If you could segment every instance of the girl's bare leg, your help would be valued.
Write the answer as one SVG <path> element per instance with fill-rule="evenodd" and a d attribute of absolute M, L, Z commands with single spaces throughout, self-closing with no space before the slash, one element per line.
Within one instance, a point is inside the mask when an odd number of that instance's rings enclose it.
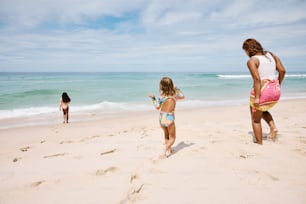
<path fill-rule="evenodd" d="M 176 129 L 174 121 L 172 124 L 168 126 L 169 138 L 168 142 L 166 144 L 166 156 L 169 156 L 172 152 L 172 146 L 175 142 L 176 136 Z"/>
<path fill-rule="evenodd" d="M 63 108 L 63 119 L 64 119 L 63 123 L 68 123 L 68 121 L 69 115 L 68 117 L 69 110 L 64 110 Z"/>
<path fill-rule="evenodd" d="M 165 144 L 163 151 L 163 152 L 160 156 L 160 158 L 164 158 L 166 153 L 166 147 L 169 140 L 169 133 L 168 128 L 161 125 L 162 130 L 163 128 L 164 135 L 164 139 L 165 141 L 164 146 Z"/>
<path fill-rule="evenodd" d="M 262 115 L 263 115 L 261 111 L 256 110 L 256 112 L 252 112 L 252 108 L 250 108 L 251 114 L 251 118 L 253 131 L 256 139 L 256 143 L 261 144 L 262 144 L 262 130 L 261 121 Z"/>
<path fill-rule="evenodd" d="M 164 133 L 164 137 L 165 143 L 164 142 L 165 146 L 168 142 L 169 140 L 169 133 L 168 128 L 161 125 L 162 130 L 163 128 Z"/>

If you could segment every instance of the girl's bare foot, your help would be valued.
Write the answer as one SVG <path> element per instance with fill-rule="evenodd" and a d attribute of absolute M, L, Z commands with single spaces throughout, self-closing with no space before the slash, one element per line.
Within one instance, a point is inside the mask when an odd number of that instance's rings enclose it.
<path fill-rule="evenodd" d="M 169 150 L 168 149 L 165 153 L 165 155 L 167 158 L 171 155 L 171 151 Z"/>
<path fill-rule="evenodd" d="M 172 149 L 170 148 L 165 151 L 165 156 L 168 158 L 172 153 Z"/>
<path fill-rule="evenodd" d="M 167 158 L 171 155 L 172 151 L 171 148 L 170 150 L 166 150 L 158 157 L 161 159 Z"/>

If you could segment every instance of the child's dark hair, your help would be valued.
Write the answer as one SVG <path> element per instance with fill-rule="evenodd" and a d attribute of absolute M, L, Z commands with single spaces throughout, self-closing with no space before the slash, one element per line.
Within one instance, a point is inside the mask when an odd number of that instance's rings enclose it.
<path fill-rule="evenodd" d="M 70 102 L 72 100 L 70 98 L 66 92 L 63 92 L 62 95 L 62 101 L 66 103 Z"/>

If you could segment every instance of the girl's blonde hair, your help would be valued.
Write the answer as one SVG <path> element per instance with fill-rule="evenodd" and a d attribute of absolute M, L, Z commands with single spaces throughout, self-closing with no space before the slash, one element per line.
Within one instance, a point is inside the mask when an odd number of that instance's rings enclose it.
<path fill-rule="evenodd" d="M 168 77 L 163 77 L 160 82 L 160 90 L 162 95 L 167 96 L 172 96 L 176 95 L 176 92 L 172 79 Z"/>

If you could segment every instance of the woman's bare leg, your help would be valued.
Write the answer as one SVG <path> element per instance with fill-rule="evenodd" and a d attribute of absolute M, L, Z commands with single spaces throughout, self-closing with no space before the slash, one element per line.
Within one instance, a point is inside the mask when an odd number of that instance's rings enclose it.
<path fill-rule="evenodd" d="M 63 109 L 63 119 L 64 119 L 63 123 L 68 123 L 68 117 L 69 119 L 68 112 L 69 114 L 69 109 Z"/>
<path fill-rule="evenodd" d="M 251 116 L 252 126 L 254 134 L 256 139 L 256 143 L 261 144 L 262 144 L 262 130 L 261 121 L 262 115 L 263 115 L 261 111 L 257 110 L 254 112 L 252 112 L 252 108 L 250 108 Z"/>
<path fill-rule="evenodd" d="M 270 134 L 269 132 L 270 137 L 274 140 L 276 139 L 278 130 L 277 129 L 272 116 L 268 111 L 264 111 L 266 112 L 263 112 L 263 118 L 269 126 L 270 128 Z"/>
<path fill-rule="evenodd" d="M 67 110 L 66 117 L 66 123 L 68 123 L 68 119 L 69 115 L 68 117 L 68 112 Z"/>
<path fill-rule="evenodd" d="M 66 123 L 66 114 L 64 110 L 63 113 L 63 123 Z"/>

